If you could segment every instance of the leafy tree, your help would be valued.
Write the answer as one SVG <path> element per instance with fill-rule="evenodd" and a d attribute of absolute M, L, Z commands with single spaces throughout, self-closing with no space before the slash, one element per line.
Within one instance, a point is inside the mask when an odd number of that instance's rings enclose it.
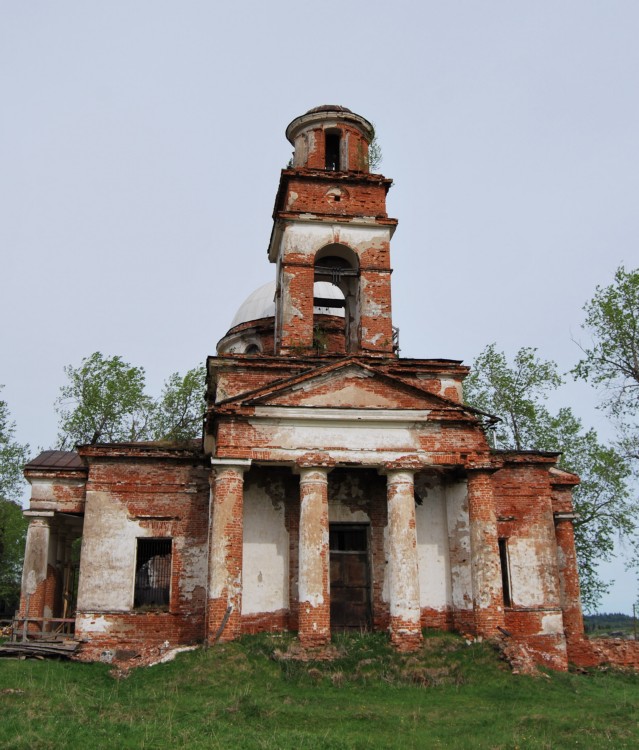
<path fill-rule="evenodd" d="M 500 417 L 502 421 L 495 428 L 492 440 L 494 447 L 505 449 L 561 451 L 559 467 L 580 475 L 581 482 L 574 492 L 575 509 L 579 517 L 575 523 L 575 540 L 580 572 L 583 604 L 589 610 L 594 609 L 609 586 L 600 579 L 597 570 L 598 563 L 613 557 L 615 541 L 619 536 L 631 535 L 639 518 L 628 487 L 629 467 L 624 457 L 613 449 L 600 443 L 594 430 L 585 431 L 581 422 L 569 408 L 560 409 L 556 416 L 550 413 L 545 402 L 549 393 L 562 383 L 554 362 L 539 360 L 535 348 L 523 348 L 518 351 L 511 366 L 503 352 L 498 352 L 494 343 L 479 355 L 465 384 L 466 399 L 469 404 Z"/>
<path fill-rule="evenodd" d="M 99 442 L 128 442 L 152 440 L 184 441 L 200 436 L 204 403 L 204 367 L 199 367 L 187 372 L 185 376 L 175 373 L 165 382 L 161 396 L 157 401 L 146 393 L 145 370 L 123 361 L 119 356 L 105 357 L 99 351 L 82 360 L 80 367 L 68 366 L 64 368 L 69 382 L 61 388 L 61 394 L 55 403 L 59 418 L 59 447 L 66 450 L 77 444 L 93 444 Z"/>
<path fill-rule="evenodd" d="M 561 408 L 556 416 L 550 416 L 544 438 L 539 445 L 542 449 L 561 451 L 559 466 L 580 476 L 581 482 L 573 491 L 575 509 L 578 516 L 574 523 L 575 539 L 582 591 L 582 600 L 586 610 L 595 611 L 602 595 L 608 591 L 610 584 L 603 582 L 598 574 L 597 569 L 600 562 L 614 557 L 615 543 L 618 538 L 629 538 L 636 528 L 639 516 L 629 485 L 630 468 L 626 459 L 613 448 L 600 443 L 594 429 L 584 430 L 582 423 L 569 408 Z"/>
<path fill-rule="evenodd" d="M 20 595 L 22 568 L 27 528 L 28 524 L 22 513 L 22 508 L 17 503 L 10 500 L 0 498 L 0 611 L 11 612 L 17 608 Z"/>
<path fill-rule="evenodd" d="M 514 357 L 513 367 L 509 366 L 505 353 L 496 351 L 496 344 L 492 343 L 476 358 L 464 386 L 467 402 L 475 407 L 500 417 L 502 421 L 488 434 L 494 447 L 522 449 L 539 447 L 547 414 L 543 402 L 547 394 L 561 385 L 561 380 L 555 363 L 550 361 L 545 362 L 539 359 L 534 348 L 521 348 Z"/>
<path fill-rule="evenodd" d="M 120 356 L 104 357 L 99 351 L 82 360 L 80 367 L 66 366 L 64 370 L 69 382 L 61 388 L 61 394 L 56 402 L 56 410 L 60 418 L 59 446 L 66 450 L 76 444 L 93 444 L 99 442 L 126 442 L 146 439 L 148 435 L 148 424 L 153 401 L 145 393 L 145 373 L 143 368 L 133 366 L 123 361 Z"/>
<path fill-rule="evenodd" d="M 28 458 L 29 446 L 20 444 L 15 440 L 15 423 L 11 419 L 7 404 L 4 400 L 0 400 L 0 610 L 10 610 L 15 608 L 19 599 L 21 573 L 27 523 L 23 517 L 21 508 L 18 502 L 24 482 L 22 470 Z"/>
<path fill-rule="evenodd" d="M 369 170 L 372 172 L 377 172 L 381 166 L 383 156 L 382 151 L 375 129 L 373 131 L 373 137 L 369 145 L 368 154 Z"/>
<path fill-rule="evenodd" d="M 616 421 L 620 431 L 620 444 L 628 456 L 639 461 L 639 425 L 637 418 L 639 411 L 639 268 L 628 272 L 620 265 L 615 274 L 614 282 L 605 288 L 597 287 L 594 297 L 583 307 L 587 317 L 582 327 L 591 334 L 591 346 L 581 346 L 584 355 L 572 372 L 575 377 L 589 381 L 603 390 L 602 405 Z"/>
<path fill-rule="evenodd" d="M 0 399 L 0 498 L 18 501 L 24 482 L 22 471 L 24 465 L 28 459 L 29 446 L 19 444 L 15 439 L 15 422 L 11 420 L 7 403 Z"/>
<path fill-rule="evenodd" d="M 156 404 L 152 420 L 152 430 L 153 438 L 157 440 L 168 440 L 177 442 L 186 441 L 197 437 L 201 434 L 204 409 L 205 375 L 205 368 L 201 366 L 190 370 L 183 376 L 176 372 L 171 375 L 164 384 L 163 390 Z"/>

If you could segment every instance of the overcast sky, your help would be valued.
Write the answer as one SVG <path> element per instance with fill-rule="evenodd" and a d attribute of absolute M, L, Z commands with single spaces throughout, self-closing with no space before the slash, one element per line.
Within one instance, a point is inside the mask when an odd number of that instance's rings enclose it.
<path fill-rule="evenodd" d="M 320 5 L 292 2 L 134 1 L 0 0 L 0 380 L 21 440 L 36 449 L 54 446 L 57 430 L 53 403 L 64 380 L 63 368 L 98 350 L 145 367 L 150 390 L 157 393 L 169 373 L 190 369 L 210 354 L 251 290 L 275 277 L 266 255 L 278 176 L 293 150 L 283 134 L 287 123 L 310 108 L 325 103 L 345 105 L 375 123 L 383 153 L 382 172 L 396 182 L 389 194 L 389 214 L 400 220 L 392 246 L 394 311 L 403 356 L 472 360 L 492 340 L 511 355 L 521 346 L 535 346 L 565 372 L 578 360 L 582 307 L 599 284 L 609 284 L 618 265 L 639 266 L 639 4 L 633 0 L 430 2 L 327 0 Z M 567 404 L 609 438 L 608 426 L 595 408 L 598 396 L 586 385 L 567 385 L 553 405 Z M 629 611 L 636 593 L 635 581 L 614 566 L 619 584 L 602 608 Z"/>

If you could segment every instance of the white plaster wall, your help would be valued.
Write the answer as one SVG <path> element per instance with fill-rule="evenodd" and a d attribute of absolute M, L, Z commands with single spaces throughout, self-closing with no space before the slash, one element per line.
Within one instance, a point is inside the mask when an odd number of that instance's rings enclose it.
<path fill-rule="evenodd" d="M 289 535 L 285 526 L 285 511 L 283 501 L 273 501 L 262 486 L 245 484 L 243 535 L 242 614 L 273 612 L 289 607 L 288 591 L 289 587 Z"/>
<path fill-rule="evenodd" d="M 337 487 L 330 487 L 328 503 L 329 523 L 370 523 L 370 518 L 366 510 L 370 498 L 369 491 L 362 488 L 359 475 L 355 472 L 340 482 Z"/>
<path fill-rule="evenodd" d="M 448 529 L 445 492 L 439 482 L 432 487 L 418 488 L 422 504 L 415 507 L 419 574 L 419 586 L 420 606 L 441 610 L 452 604 L 452 588 L 450 567 Z"/>
<path fill-rule="evenodd" d="M 547 613 L 542 618 L 542 634 L 549 635 L 564 634 L 563 615 L 560 613 Z"/>
<path fill-rule="evenodd" d="M 355 250 L 367 248 L 379 244 L 390 242 L 392 231 L 390 227 L 374 225 L 374 217 L 371 217 L 371 224 L 328 224 L 324 222 L 312 222 L 312 215 L 308 215 L 308 220 L 287 223 L 283 233 L 282 242 L 282 249 L 285 254 L 291 252 L 313 257 L 319 249 L 333 243 L 343 244 Z"/>
<path fill-rule="evenodd" d="M 538 527 L 530 526 L 530 537 L 524 538 L 511 537 L 508 541 L 508 546 L 513 604 L 517 606 L 528 607 L 559 605 L 559 594 L 557 578 L 555 574 L 556 568 L 556 562 L 548 552 L 544 543 L 544 535 Z"/>
<path fill-rule="evenodd" d="M 64 506 L 64 501 L 61 501 L 56 494 L 56 489 L 65 488 L 71 490 L 84 484 L 84 480 L 62 479 L 49 479 L 34 478 L 30 479 L 31 486 L 30 509 L 49 510 L 55 510 Z"/>
<path fill-rule="evenodd" d="M 179 594 L 181 600 L 191 600 L 198 589 L 206 591 L 208 572 L 208 543 L 195 544 L 183 538 L 179 539 L 173 538 L 173 554 L 179 549 L 182 563 L 181 568 L 181 575 L 179 581 Z"/>
<path fill-rule="evenodd" d="M 337 449 L 352 451 L 360 455 L 370 452 L 377 452 L 381 450 L 413 452 L 419 451 L 419 434 L 414 425 L 386 422 L 381 419 L 376 423 L 371 420 L 364 424 L 346 421 L 306 422 L 302 420 L 291 421 L 287 424 L 284 420 L 262 419 L 254 420 L 250 422 L 258 431 L 260 439 L 268 440 L 270 446 L 291 450 L 302 449 L 309 450 L 314 449 L 325 450 L 327 446 Z"/>
<path fill-rule="evenodd" d="M 471 555 L 470 546 L 470 534 L 468 508 L 467 485 L 465 480 L 457 483 L 447 485 L 445 493 L 446 498 L 447 520 L 450 554 L 451 595 L 453 607 L 457 609 L 468 609 L 472 607 Z"/>
<path fill-rule="evenodd" d="M 125 506 L 105 492 L 88 491 L 87 495 L 77 605 L 78 610 L 99 611 L 129 611 L 133 606 L 135 569 L 136 537 L 150 536 L 148 531 L 140 527 L 139 523 L 128 518 Z"/>
<path fill-rule="evenodd" d="M 366 524 L 370 523 L 370 519 L 367 513 L 363 510 L 352 510 L 344 505 L 339 501 L 333 501 L 329 500 L 329 523 L 349 523 Z"/>

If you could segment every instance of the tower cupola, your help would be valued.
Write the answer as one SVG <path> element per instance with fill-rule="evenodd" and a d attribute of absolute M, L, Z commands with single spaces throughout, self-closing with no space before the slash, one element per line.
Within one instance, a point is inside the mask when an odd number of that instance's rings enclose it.
<path fill-rule="evenodd" d="M 294 145 L 293 167 L 343 172 L 352 171 L 369 172 L 369 146 L 374 137 L 374 128 L 370 122 L 346 108 L 339 105 L 323 105 L 312 109 L 292 121 L 286 129 L 286 138 Z"/>
<path fill-rule="evenodd" d="M 321 105 L 294 119 L 286 129 L 286 136 L 295 147 L 293 164 L 282 171 L 273 215 L 274 224 L 268 251 L 269 260 L 276 264 L 274 351 L 276 355 L 309 354 L 375 356 L 396 356 L 397 348 L 391 313 L 391 289 L 390 240 L 398 222 L 386 213 L 386 195 L 393 181 L 369 170 L 369 148 L 375 130 L 368 120 L 339 105 Z M 330 286 L 330 294 L 317 292 Z"/>

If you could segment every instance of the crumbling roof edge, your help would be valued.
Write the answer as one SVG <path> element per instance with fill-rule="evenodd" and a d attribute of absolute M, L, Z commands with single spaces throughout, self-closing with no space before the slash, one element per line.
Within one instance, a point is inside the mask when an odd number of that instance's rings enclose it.
<path fill-rule="evenodd" d="M 88 444 L 78 446 L 78 454 L 85 459 L 98 458 L 172 458 L 199 459 L 205 457 L 201 439 L 191 441 L 178 443 L 167 441 L 150 441 Z"/>

